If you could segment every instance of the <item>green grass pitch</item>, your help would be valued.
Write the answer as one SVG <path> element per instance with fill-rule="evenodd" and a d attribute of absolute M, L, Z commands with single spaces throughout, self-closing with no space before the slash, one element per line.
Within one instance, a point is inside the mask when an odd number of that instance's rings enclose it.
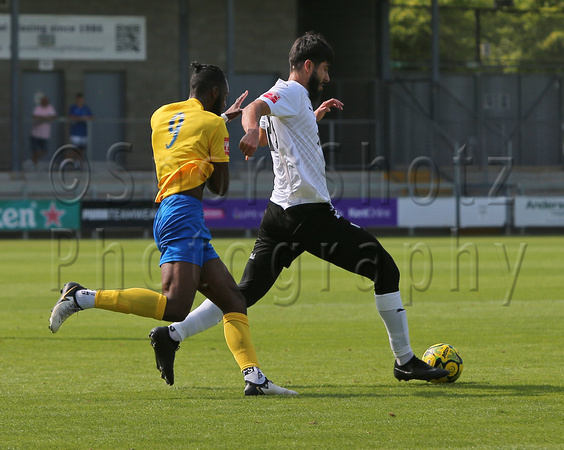
<path fill-rule="evenodd" d="M 0 240 L 1 255 L 0 340 L 0 448 L 84 448 L 107 449 L 224 448 L 564 448 L 564 285 L 563 237 L 498 236 L 449 238 L 406 237 L 381 239 L 402 270 L 402 294 L 408 314 L 412 347 L 419 357 L 432 343 L 447 342 L 456 347 L 464 359 L 464 373 L 456 383 L 441 386 L 423 382 L 398 383 L 392 376 L 393 359 L 382 322 L 377 314 L 368 282 L 304 254 L 282 277 L 267 297 L 249 310 L 252 334 L 263 369 L 269 378 L 301 393 L 293 398 L 243 397 L 243 379 L 225 343 L 220 325 L 183 343 L 176 357 L 176 385 L 169 387 L 159 378 L 147 334 L 158 321 L 92 309 L 71 317 L 56 335 L 48 333 L 48 318 L 62 282 L 77 281 L 89 287 L 158 287 L 159 274 L 156 254 L 150 240 L 28 240 Z M 215 239 L 216 248 L 238 281 L 253 240 Z"/>

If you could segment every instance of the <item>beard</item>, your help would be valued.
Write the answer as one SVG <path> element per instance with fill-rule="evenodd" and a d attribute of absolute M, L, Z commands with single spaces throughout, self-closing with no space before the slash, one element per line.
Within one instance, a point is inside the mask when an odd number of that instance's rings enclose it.
<path fill-rule="evenodd" d="M 314 71 L 311 75 L 308 81 L 308 91 L 310 100 L 313 106 L 320 102 L 322 92 L 321 83 L 321 79 L 318 77 L 316 72 Z"/>
<path fill-rule="evenodd" d="M 219 96 L 218 97 L 212 106 L 211 112 L 212 112 L 218 115 L 218 116 L 221 115 L 222 111 L 222 98 L 223 97 Z"/>

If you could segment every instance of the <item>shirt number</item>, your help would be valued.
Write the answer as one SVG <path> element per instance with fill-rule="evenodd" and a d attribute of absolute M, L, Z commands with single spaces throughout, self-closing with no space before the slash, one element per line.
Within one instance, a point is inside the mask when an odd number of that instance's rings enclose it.
<path fill-rule="evenodd" d="M 169 123 L 169 127 L 168 128 L 169 132 L 172 136 L 171 142 L 165 145 L 168 150 L 175 142 L 177 138 L 184 121 L 185 114 L 181 112 L 174 115 L 171 119 Z"/>

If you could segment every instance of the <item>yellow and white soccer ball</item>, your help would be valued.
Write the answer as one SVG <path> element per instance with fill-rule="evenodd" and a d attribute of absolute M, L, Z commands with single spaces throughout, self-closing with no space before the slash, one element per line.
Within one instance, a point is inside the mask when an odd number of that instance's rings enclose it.
<path fill-rule="evenodd" d="M 456 381 L 462 373 L 463 369 L 463 359 L 454 347 L 445 343 L 439 343 L 428 348 L 422 356 L 422 360 L 431 366 L 448 370 L 449 374 L 447 377 L 435 380 L 432 381 L 435 383 L 451 383 Z"/>

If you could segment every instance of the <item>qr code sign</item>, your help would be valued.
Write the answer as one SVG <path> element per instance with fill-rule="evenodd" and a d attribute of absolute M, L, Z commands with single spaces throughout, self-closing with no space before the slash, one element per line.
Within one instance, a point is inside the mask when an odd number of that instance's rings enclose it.
<path fill-rule="evenodd" d="M 139 52 L 141 44 L 140 42 L 141 36 L 141 27 L 138 25 L 130 25 L 118 24 L 116 27 L 116 51 L 121 52 Z"/>

